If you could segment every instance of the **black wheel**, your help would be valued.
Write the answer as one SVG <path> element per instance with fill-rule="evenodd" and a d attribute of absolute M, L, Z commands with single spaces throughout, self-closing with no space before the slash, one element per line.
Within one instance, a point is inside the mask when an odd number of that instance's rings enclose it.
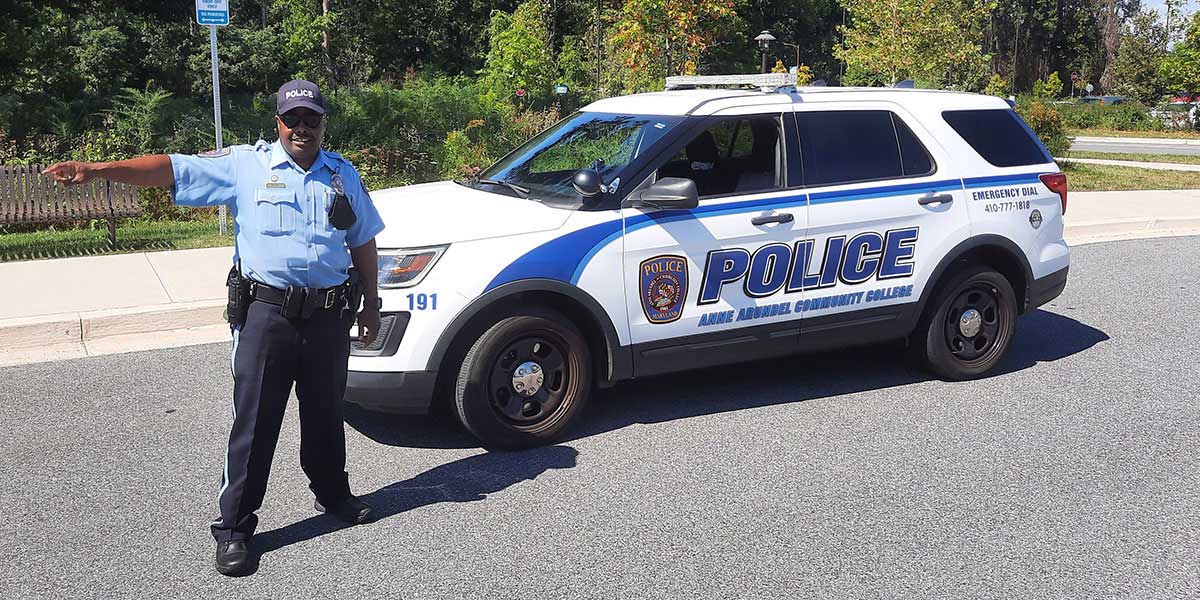
<path fill-rule="evenodd" d="M 455 403 L 459 419 L 465 427 L 489 448 L 518 449 L 550 443 L 568 428 L 582 411 L 590 394 L 592 381 L 591 363 L 586 340 L 576 327 L 560 315 L 546 311 L 505 318 L 483 333 L 467 352 L 460 369 L 455 390 Z"/>
<path fill-rule="evenodd" d="M 1009 281 L 996 271 L 980 266 L 973 266 L 956 273 L 940 287 L 914 334 L 914 342 L 926 367 L 939 376 L 948 380 L 965 380 L 980 377 L 993 368 L 1002 358 L 1010 346 L 1014 335 L 1017 315 L 1016 298 Z"/>

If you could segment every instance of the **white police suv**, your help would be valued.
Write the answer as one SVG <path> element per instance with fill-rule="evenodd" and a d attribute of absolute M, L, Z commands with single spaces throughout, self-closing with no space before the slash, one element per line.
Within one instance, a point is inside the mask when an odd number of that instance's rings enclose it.
<path fill-rule="evenodd" d="M 998 364 L 1013 341 L 1017 316 L 1055 298 L 1066 285 L 1070 252 L 1062 237 L 1067 180 L 1026 124 L 998 97 L 915 89 L 791 87 L 785 75 L 669 78 L 667 91 L 598 100 L 537 136 L 473 179 L 382 190 L 372 195 L 388 226 L 379 238 L 382 333 L 372 345 L 353 348 L 346 400 L 393 412 L 424 412 L 445 400 L 466 427 L 489 447 L 511 448 L 548 443 L 579 417 L 592 390 L 627 379 L 836 347 L 904 338 L 932 373 L 951 381 L 980 377 Z M 758 89 L 701 89 L 711 85 L 748 84 Z"/>

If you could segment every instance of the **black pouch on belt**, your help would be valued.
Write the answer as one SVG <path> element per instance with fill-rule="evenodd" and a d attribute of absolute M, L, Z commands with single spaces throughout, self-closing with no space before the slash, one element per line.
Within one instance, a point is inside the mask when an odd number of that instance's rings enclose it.
<path fill-rule="evenodd" d="M 226 319 L 232 326 L 239 326 L 245 323 L 249 305 L 252 300 L 252 296 L 249 279 L 242 276 L 240 272 L 239 265 L 235 264 L 231 269 L 227 277 L 227 296 Z"/>

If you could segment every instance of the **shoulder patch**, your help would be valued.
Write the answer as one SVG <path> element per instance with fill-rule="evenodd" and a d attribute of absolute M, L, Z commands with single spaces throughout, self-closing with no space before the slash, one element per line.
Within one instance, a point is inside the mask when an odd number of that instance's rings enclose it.
<path fill-rule="evenodd" d="M 207 151 L 199 154 L 198 156 L 206 158 L 214 158 L 221 157 L 229 155 L 232 151 L 231 147 L 227 147 L 220 149 Z"/>

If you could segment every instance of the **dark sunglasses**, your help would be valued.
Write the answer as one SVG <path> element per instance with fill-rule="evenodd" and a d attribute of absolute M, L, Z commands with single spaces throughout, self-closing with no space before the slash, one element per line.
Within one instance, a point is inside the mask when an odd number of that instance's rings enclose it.
<path fill-rule="evenodd" d="M 288 129 L 295 129 L 299 124 L 303 123 L 307 128 L 314 129 L 319 128 L 325 115 L 314 114 L 305 116 L 290 114 L 277 115 Z"/>

